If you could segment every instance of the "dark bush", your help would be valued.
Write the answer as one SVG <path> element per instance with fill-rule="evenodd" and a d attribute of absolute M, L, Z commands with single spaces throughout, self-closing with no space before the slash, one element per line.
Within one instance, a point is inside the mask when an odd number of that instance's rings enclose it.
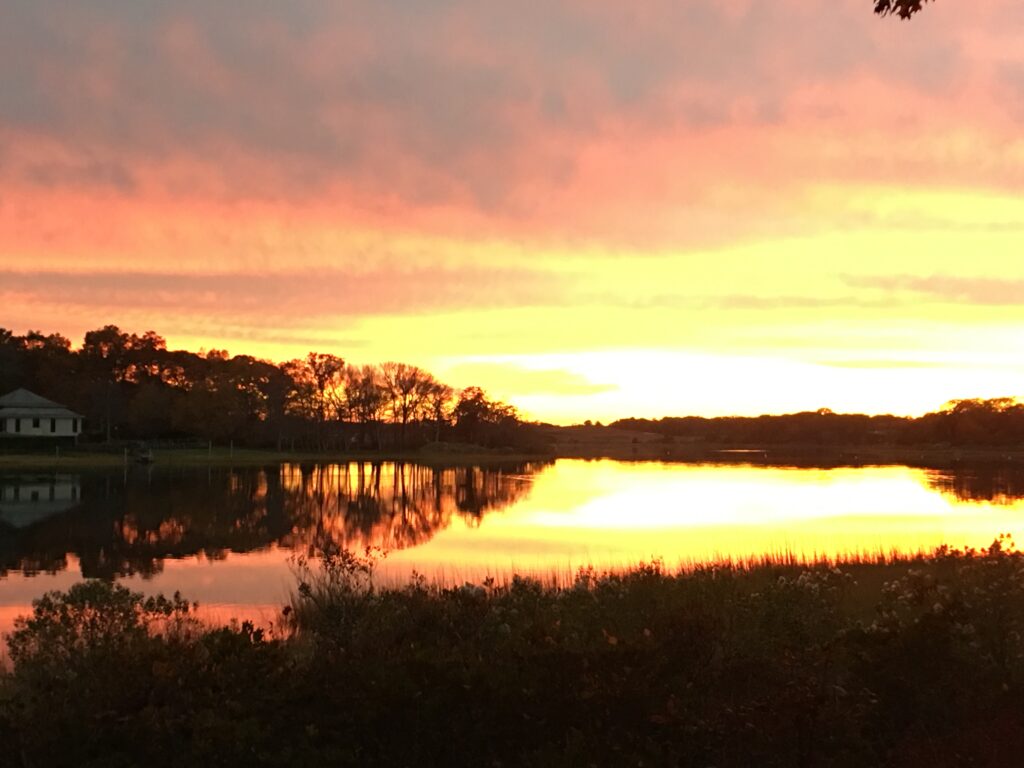
<path fill-rule="evenodd" d="M 249 624 L 215 629 L 199 626 L 182 599 L 147 599 L 106 583 L 89 582 L 41 599 L 9 640 L 13 670 L 0 680 L 0 733 L 11 765 L 549 765 L 814 766 L 1016 765 L 1024 722 L 1024 558 L 998 542 L 984 552 L 941 549 L 932 556 L 886 563 L 849 562 L 840 567 L 766 563 L 750 567 L 707 567 L 681 575 L 667 574 L 657 562 L 620 575 L 580 571 L 574 583 L 554 588 L 528 578 L 441 589 L 419 580 L 398 591 L 375 589 L 371 563 L 343 552 L 326 558 L 323 569 L 300 568 L 301 585 L 286 620 L 271 636 Z"/>

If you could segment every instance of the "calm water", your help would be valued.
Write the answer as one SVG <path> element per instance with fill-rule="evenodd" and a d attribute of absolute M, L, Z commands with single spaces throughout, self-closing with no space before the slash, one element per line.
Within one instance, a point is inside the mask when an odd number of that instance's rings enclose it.
<path fill-rule="evenodd" d="M 67 587 L 83 577 L 114 577 L 145 592 L 178 592 L 201 603 L 210 618 L 272 618 L 295 585 L 289 558 L 328 546 L 379 547 L 389 552 L 381 567 L 381 579 L 402 582 L 414 572 L 454 583 L 514 571 L 568 574 L 581 565 L 620 566 L 660 557 L 668 564 L 791 552 L 804 557 L 884 551 L 914 552 L 941 544 L 985 546 L 1000 532 L 1019 533 L 1024 515 L 1024 470 L 981 468 L 954 472 L 897 467 L 814 469 L 561 460 L 555 463 L 438 470 L 406 464 L 297 466 L 234 470 L 134 469 L 126 473 L 0 475 L 0 633 L 43 591 Z"/>

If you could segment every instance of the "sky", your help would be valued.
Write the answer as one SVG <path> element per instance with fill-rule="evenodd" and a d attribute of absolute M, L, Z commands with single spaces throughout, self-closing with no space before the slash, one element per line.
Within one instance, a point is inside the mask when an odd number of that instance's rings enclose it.
<path fill-rule="evenodd" d="M 818 409 L 919 414 L 955 398 L 1024 394 L 1024 5 L 1015 0 L 937 1 L 908 23 L 874 16 L 871 0 L 697 0 L 497 2 L 493 0 L 89 0 L 7 0 L 0 5 L 0 327 L 62 332 L 78 343 L 84 331 L 113 322 L 128 331 L 157 330 L 174 348 L 216 348 L 284 361 L 317 349 L 359 364 L 394 359 L 421 365 L 455 386 L 480 385 L 533 418 L 562 423 L 634 416 L 750 414 Z"/>

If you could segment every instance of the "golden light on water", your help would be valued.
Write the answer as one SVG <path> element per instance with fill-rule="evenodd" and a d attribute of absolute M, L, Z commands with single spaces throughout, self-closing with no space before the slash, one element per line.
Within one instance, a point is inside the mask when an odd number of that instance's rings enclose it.
<path fill-rule="evenodd" d="M 246 514 L 259 526 L 271 495 L 287 503 L 292 527 L 280 540 L 245 554 L 216 549 L 160 558 L 153 573 L 119 578 L 129 588 L 149 593 L 177 591 L 202 605 L 200 616 L 213 620 L 232 618 L 270 622 L 297 587 L 293 556 L 315 553 L 318 542 L 330 541 L 358 552 L 368 546 L 392 548 L 377 569 L 378 584 L 403 585 L 416 573 L 442 585 L 509 577 L 515 572 L 561 582 L 571 579 L 578 568 L 617 569 L 660 558 L 669 570 L 701 563 L 778 556 L 806 559 L 925 553 L 940 545 L 986 547 L 1001 533 L 1018 534 L 1024 514 L 1024 500 L 1001 492 L 979 494 L 992 500 L 970 501 L 947 490 L 952 474 L 900 466 L 826 469 L 783 468 L 747 465 L 702 465 L 563 460 L 551 465 L 526 465 L 519 470 L 496 472 L 473 468 L 438 470 L 410 465 L 384 464 L 376 473 L 368 463 L 262 470 L 245 481 L 233 473 L 227 486 L 252 507 Z M 82 577 L 79 559 L 72 551 L 63 570 L 29 576 L 13 571 L 0 580 L 0 631 L 9 631 L 15 616 L 29 612 L 31 599 L 50 589 L 66 589 Z M 174 532 L 188 527 L 188 509 L 181 520 L 162 522 L 157 530 L 170 539 L 136 543 L 144 552 L 173 551 Z"/>
<path fill-rule="evenodd" d="M 1000 533 L 1017 531 L 1024 511 L 1024 500 L 1008 504 L 963 502 L 929 487 L 927 471 L 905 467 L 852 468 L 820 470 L 644 463 L 560 461 L 555 468 L 537 475 L 530 495 L 510 508 L 486 515 L 477 525 L 458 519 L 422 546 L 391 553 L 381 570 L 399 581 L 414 570 L 442 582 L 527 571 L 539 575 L 570 575 L 577 567 L 618 568 L 660 557 L 668 567 L 726 559 L 741 560 L 769 555 L 792 555 L 803 559 L 884 553 L 915 554 L 941 545 L 985 547 Z"/>

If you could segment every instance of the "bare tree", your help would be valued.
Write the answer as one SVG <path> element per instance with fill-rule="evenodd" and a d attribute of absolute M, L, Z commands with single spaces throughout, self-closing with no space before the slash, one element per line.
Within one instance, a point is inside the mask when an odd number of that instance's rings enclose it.
<path fill-rule="evenodd" d="M 400 426 L 400 441 L 405 444 L 408 424 L 420 410 L 428 395 L 433 379 L 429 373 L 415 366 L 394 362 L 386 362 L 381 367 L 382 382 L 389 400 L 389 409 L 392 421 Z"/>
<path fill-rule="evenodd" d="M 310 352 L 307 357 L 305 362 L 315 389 L 315 394 L 318 420 L 322 423 L 332 418 L 340 418 L 343 414 L 339 411 L 339 407 L 343 402 L 340 396 L 343 386 L 343 381 L 345 369 L 345 361 L 341 358 L 330 354 Z"/>
<path fill-rule="evenodd" d="M 281 366 L 282 371 L 292 380 L 293 384 L 289 399 L 289 410 L 307 421 L 313 422 L 317 441 L 320 448 L 324 447 L 326 425 L 327 421 L 341 418 L 344 413 L 343 392 L 345 364 L 343 359 L 334 355 L 310 352 L 305 359 L 294 360 Z"/>
<path fill-rule="evenodd" d="M 434 442 L 440 442 L 442 426 L 450 421 L 454 404 L 454 392 L 453 388 L 433 378 L 429 383 L 424 406 L 426 418 L 432 420 L 434 425 Z"/>
<path fill-rule="evenodd" d="M 346 369 L 343 388 L 347 412 L 360 426 L 360 443 L 365 445 L 370 425 L 378 425 L 382 419 L 388 395 L 381 383 L 381 377 L 377 368 L 370 365 L 360 367 L 350 366 Z M 377 443 L 379 448 L 381 442 L 378 434 Z"/>

